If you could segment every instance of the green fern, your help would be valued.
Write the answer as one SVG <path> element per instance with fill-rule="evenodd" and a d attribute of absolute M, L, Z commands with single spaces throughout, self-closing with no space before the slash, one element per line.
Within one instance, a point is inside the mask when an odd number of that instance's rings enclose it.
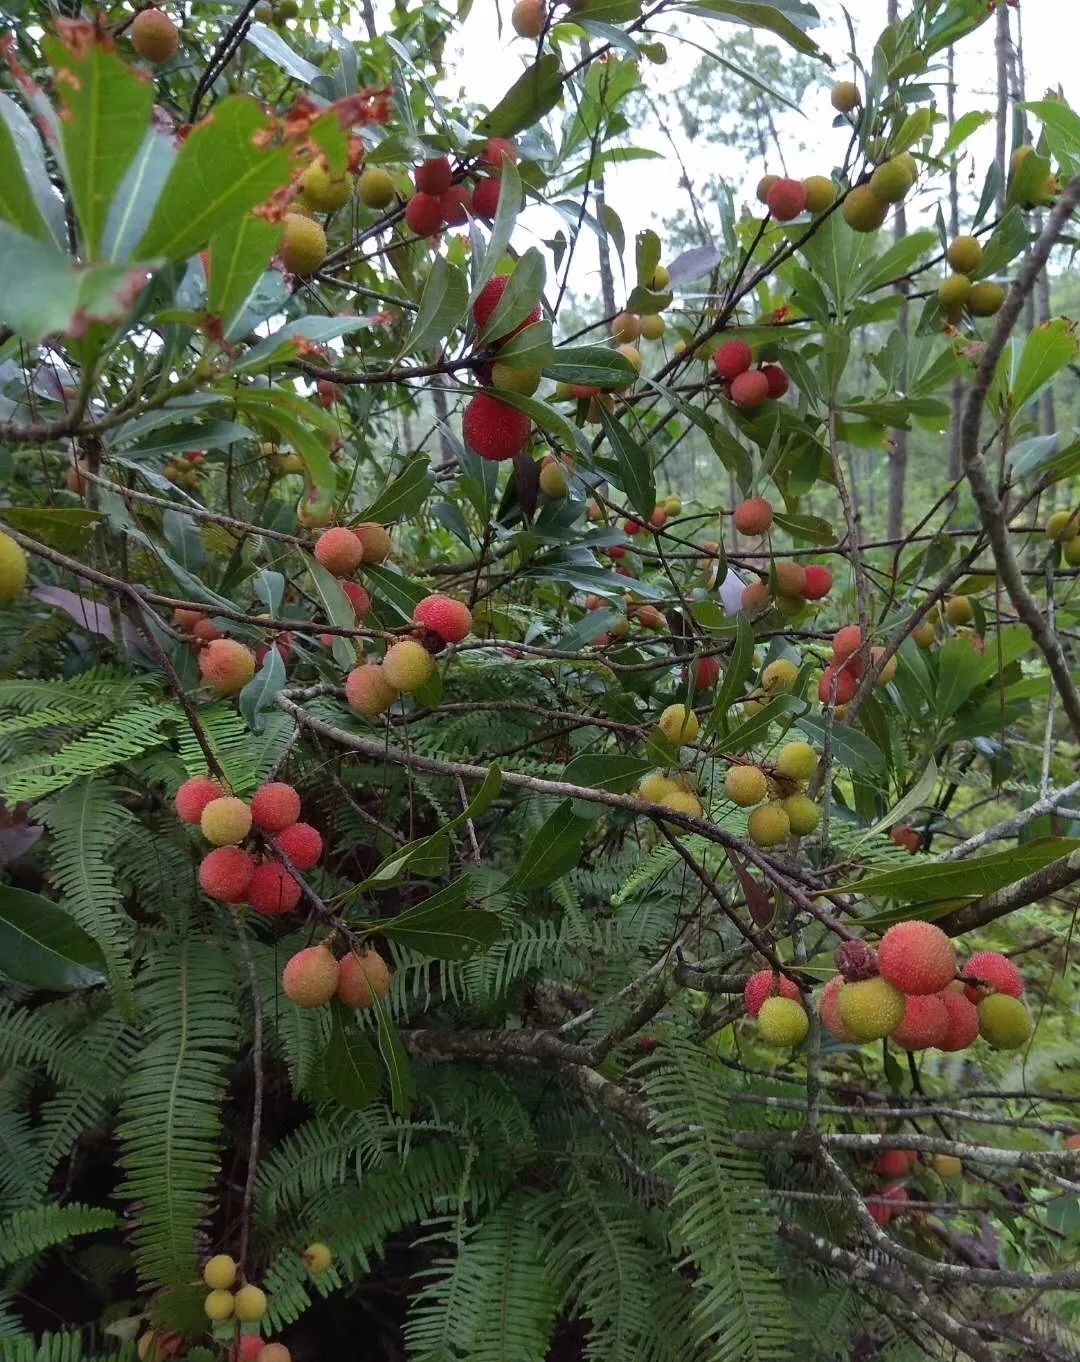
<path fill-rule="evenodd" d="M 127 1177 L 120 1194 L 137 1204 L 132 1235 L 141 1279 L 148 1284 L 178 1284 L 192 1279 L 196 1273 L 196 1234 L 210 1206 L 219 1169 L 220 1111 L 238 1026 L 236 995 L 238 982 L 231 955 L 211 942 L 177 942 L 160 947 L 138 986 L 136 995 L 147 1041 L 125 1085 L 121 1128 L 122 1163 Z"/>
<path fill-rule="evenodd" d="M 112 1229 L 117 1225 L 117 1216 L 109 1210 L 76 1204 L 63 1206 L 53 1205 L 21 1210 L 0 1221 L 0 1265 L 9 1266 L 49 1248 L 78 1236 Z"/>

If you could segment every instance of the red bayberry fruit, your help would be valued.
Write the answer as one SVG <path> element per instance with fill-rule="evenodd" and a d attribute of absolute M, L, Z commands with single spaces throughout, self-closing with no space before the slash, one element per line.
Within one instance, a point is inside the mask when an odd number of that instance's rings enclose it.
<path fill-rule="evenodd" d="M 907 998 L 903 1020 L 890 1035 L 890 1039 L 907 1051 L 916 1051 L 938 1046 L 945 1037 L 949 1028 L 949 1013 L 938 995 L 914 995 Z"/>
<path fill-rule="evenodd" d="M 833 660 L 838 663 L 843 661 L 857 652 L 862 644 L 862 636 L 860 626 L 856 625 L 850 625 L 840 629 L 833 637 Z"/>
<path fill-rule="evenodd" d="M 833 584 L 833 575 L 829 568 L 819 564 L 810 564 L 805 569 L 805 578 L 803 592 L 804 599 L 813 600 L 821 599 L 827 596 Z"/>
<path fill-rule="evenodd" d="M 483 332 L 509 284 L 511 275 L 496 275 L 482 288 L 473 305 L 473 319 L 478 334 Z M 515 335 L 529 325 L 538 322 L 541 318 L 541 310 L 538 304 L 515 329 L 507 335 L 489 339 L 490 344 L 497 344 Z"/>
<path fill-rule="evenodd" d="M 973 1044 L 979 1033 L 979 1020 L 977 1008 L 962 994 L 947 989 L 938 995 L 945 1007 L 948 1018 L 948 1023 L 944 1036 L 938 1043 L 937 1048 L 946 1052 L 954 1052 L 966 1049 Z"/>
<path fill-rule="evenodd" d="M 884 1177 L 895 1178 L 905 1177 L 917 1161 L 917 1154 L 915 1150 L 890 1149 L 882 1152 L 875 1161 L 873 1166 L 874 1172 Z"/>
<path fill-rule="evenodd" d="M 745 500 L 735 508 L 732 518 L 734 526 L 739 533 L 748 536 L 758 536 L 764 534 L 773 523 L 773 508 L 767 499 L 759 497 Z"/>
<path fill-rule="evenodd" d="M 766 969 L 757 972 L 750 976 L 744 988 L 743 998 L 746 1011 L 749 1016 L 756 1019 L 764 1002 L 770 997 L 778 996 L 801 1001 L 801 992 L 795 983 L 785 976 L 776 974 L 771 970 Z"/>
<path fill-rule="evenodd" d="M 472 630 L 472 615 L 468 606 L 463 602 L 441 594 L 433 594 L 418 603 L 413 612 L 413 622 L 430 630 L 448 643 L 460 643 Z"/>
<path fill-rule="evenodd" d="M 198 876 L 200 886 L 207 895 L 225 903 L 236 903 L 243 900 L 249 889 L 256 867 L 254 859 L 246 852 L 236 846 L 221 846 L 208 853 L 200 864 Z"/>
<path fill-rule="evenodd" d="M 768 395 L 770 399 L 780 399 L 787 393 L 790 385 L 788 376 L 785 370 L 778 364 L 762 365 L 761 371 L 765 376 L 768 383 Z"/>
<path fill-rule="evenodd" d="M 305 871 L 312 869 L 322 857 L 323 841 L 319 831 L 307 823 L 296 822 L 277 833 L 273 839 L 274 843 L 298 870 Z"/>
<path fill-rule="evenodd" d="M 804 211 L 806 204 L 807 191 L 802 181 L 786 178 L 778 178 L 768 191 L 766 202 L 769 210 L 773 217 L 780 221 L 790 221 Z"/>
<path fill-rule="evenodd" d="M 731 400 L 741 409 L 752 410 L 762 405 L 768 398 L 768 380 L 760 370 L 748 370 L 732 380 L 730 387 Z"/>
<path fill-rule="evenodd" d="M 885 1227 L 894 1216 L 900 1213 L 903 1205 L 909 1199 L 906 1190 L 899 1186 L 889 1186 L 882 1189 L 875 1199 L 870 1200 L 868 1208 L 872 1217 L 880 1227 Z"/>
<path fill-rule="evenodd" d="M 886 931 L 877 949 L 878 968 L 881 976 L 905 994 L 925 995 L 940 992 L 956 977 L 955 950 L 948 936 L 935 924 L 919 920 L 911 920 L 895 924 Z"/>
<path fill-rule="evenodd" d="M 691 670 L 693 678 L 693 684 L 696 691 L 711 689 L 716 685 L 720 675 L 720 663 L 716 657 L 707 656 L 694 659 Z"/>
<path fill-rule="evenodd" d="M 210 802 L 223 796 L 225 792 L 217 782 L 207 777 L 196 777 L 183 782 L 177 791 L 175 798 L 175 809 L 180 819 L 186 823 L 196 824 L 200 821 L 204 809 Z"/>
<path fill-rule="evenodd" d="M 256 867 L 247 892 L 248 902 L 255 911 L 265 917 L 281 916 L 295 909 L 301 898 L 301 889 L 294 877 L 278 861 L 268 861 Z"/>
<path fill-rule="evenodd" d="M 406 224 L 417 236 L 426 237 L 434 235 L 441 229 L 443 222 L 440 199 L 430 194 L 418 192 L 409 199 L 405 206 L 404 217 Z"/>
<path fill-rule="evenodd" d="M 285 782 L 272 782 L 258 789 L 250 802 L 253 821 L 266 832 L 277 833 L 295 823 L 299 817 L 301 805 L 300 797 L 295 788 Z"/>
<path fill-rule="evenodd" d="M 504 158 L 516 163 L 519 158 L 517 150 L 513 142 L 501 137 L 494 137 L 489 140 L 479 158 L 484 165 L 497 170 L 501 169 Z"/>
<path fill-rule="evenodd" d="M 351 581 L 342 581 L 340 584 L 344 593 L 351 602 L 357 621 L 362 620 L 369 610 L 371 603 L 370 596 L 366 589 L 358 583 Z"/>
<path fill-rule="evenodd" d="M 472 397 L 465 409 L 463 420 L 463 435 L 470 448 L 481 458 L 498 461 L 511 458 L 525 448 L 531 431 L 531 422 L 527 415 L 502 401 L 486 394 L 478 394 Z"/>
<path fill-rule="evenodd" d="M 718 375 L 725 380 L 733 380 L 750 368 L 752 361 L 752 354 L 749 346 L 741 340 L 730 340 L 721 344 L 713 354 L 713 365 Z"/>
<path fill-rule="evenodd" d="M 961 971 L 964 976 L 978 980 L 981 986 L 965 985 L 965 994 L 972 1003 L 978 1005 L 987 990 L 1020 999 L 1024 992 L 1024 981 L 1019 969 L 1008 957 L 993 951 L 984 951 L 973 954 Z"/>
<path fill-rule="evenodd" d="M 846 664 L 840 668 L 830 664 L 823 672 L 819 684 L 819 701 L 824 705 L 845 705 L 854 697 L 858 684 L 858 678 L 851 666 Z"/>
<path fill-rule="evenodd" d="M 476 216 L 488 219 L 493 219 L 497 211 L 499 198 L 501 190 L 501 182 L 495 178 L 483 178 L 476 184 L 473 194 L 473 211 Z"/>
<path fill-rule="evenodd" d="M 452 186 L 452 170 L 448 159 L 444 156 L 429 159 L 414 168 L 414 181 L 418 191 L 435 196 L 442 194 Z"/>
<path fill-rule="evenodd" d="M 472 193 L 466 185 L 453 185 L 439 197 L 440 211 L 445 224 L 449 226 L 457 226 L 466 223 L 472 210 Z"/>

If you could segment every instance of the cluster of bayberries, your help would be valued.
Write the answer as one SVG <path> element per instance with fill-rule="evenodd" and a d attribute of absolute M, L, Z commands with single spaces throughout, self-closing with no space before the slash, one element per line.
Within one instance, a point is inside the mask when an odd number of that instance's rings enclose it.
<path fill-rule="evenodd" d="M 819 700 L 824 706 L 846 705 L 853 697 L 864 672 L 867 659 L 867 651 L 863 647 L 863 635 L 859 624 L 842 627 L 834 636 L 831 661 L 823 672 L 819 684 Z M 881 687 L 891 681 L 897 669 L 897 658 L 895 654 L 885 662 L 875 680 L 875 685 Z M 872 647 L 869 651 L 870 660 L 875 663 L 883 655 L 884 649 Z"/>
<path fill-rule="evenodd" d="M 493 362 L 485 362 L 478 367 L 477 376 L 497 389 L 528 398 L 538 387 L 542 376 L 539 369 L 515 367 L 498 359 L 499 348 L 526 327 L 540 321 L 541 307 L 535 306 L 522 321 L 499 331 L 500 305 L 512 278 L 508 273 L 495 276 L 485 284 L 473 303 L 472 316 L 477 347 L 494 355 Z M 462 428 L 465 441 L 474 453 L 485 460 L 502 461 L 513 457 L 527 446 L 532 427 L 530 418 L 515 406 L 487 393 L 479 393 L 472 397 L 464 411 Z M 490 334 L 490 323 L 498 329 Z"/>
<path fill-rule="evenodd" d="M 501 185 L 499 177 L 506 161 L 518 161 L 518 151 L 510 140 L 496 137 L 489 140 L 480 154 L 477 167 L 484 172 L 471 187 L 463 182 L 455 183 L 449 159 L 443 156 L 428 159 L 413 169 L 415 191 L 405 205 L 405 222 L 413 232 L 422 237 L 432 236 L 447 226 L 463 226 L 470 216 L 492 219 L 497 211 Z M 393 188 L 389 175 L 383 172 L 387 181 L 380 181 L 382 202 L 372 202 L 372 181 L 366 187 L 362 176 L 359 188 L 362 199 L 371 207 L 384 207 L 393 199 Z"/>
<path fill-rule="evenodd" d="M 314 869 L 321 857 L 324 843 L 318 829 L 300 820 L 301 800 L 293 785 L 274 781 L 258 789 L 249 804 L 226 791 L 207 775 L 186 780 L 177 791 L 175 802 L 176 813 L 186 823 L 197 824 L 214 849 L 203 858 L 198 873 L 200 888 L 211 897 L 228 904 L 248 903 L 261 916 L 278 917 L 295 910 L 301 899 L 301 886 L 274 852 L 280 852 L 299 872 Z M 267 850 L 265 857 L 240 845 L 250 840 L 261 843 Z"/>
<path fill-rule="evenodd" d="M 747 584 L 741 595 L 741 609 L 748 611 L 758 611 L 773 605 L 784 616 L 799 614 L 808 601 L 825 599 L 833 587 L 832 571 L 824 565 L 814 563 L 804 566 L 793 561 L 772 561 L 767 578 Z M 761 496 L 742 501 L 732 512 L 732 523 L 740 535 L 756 539 L 768 533 L 774 522 L 774 511 L 770 502 Z"/>
<path fill-rule="evenodd" d="M 884 1227 L 896 1216 L 902 1213 L 909 1199 L 908 1193 L 902 1181 L 919 1171 L 920 1161 L 916 1151 L 908 1149 L 890 1149 L 883 1152 L 874 1162 L 872 1171 L 887 1180 L 881 1188 L 866 1198 L 871 1216 L 879 1226 Z M 931 1171 L 947 1183 L 963 1176 L 962 1161 L 954 1155 L 938 1153 L 928 1157 L 924 1172 Z"/>
<path fill-rule="evenodd" d="M 204 1310 L 208 1319 L 215 1323 L 231 1319 L 243 1324 L 256 1324 L 262 1319 L 267 1307 L 267 1297 L 261 1288 L 249 1283 L 236 1286 L 240 1267 L 230 1255 L 218 1254 L 207 1260 L 203 1272 L 203 1282 L 209 1289 L 204 1301 Z M 260 1337 L 259 1358 L 268 1347 L 274 1350 L 262 1362 L 286 1362 L 289 1353 L 280 1345 L 263 1344 Z"/>
<path fill-rule="evenodd" d="M 334 952 L 334 936 L 320 943 L 300 950 L 287 961 L 282 974 L 282 989 L 286 996 L 299 1007 L 312 1008 L 322 1006 L 335 997 L 345 1006 L 356 1009 L 371 1008 L 377 999 L 386 998 L 391 986 L 393 972 L 378 952 L 370 948 L 351 948 L 339 961 Z"/>
<path fill-rule="evenodd" d="M 713 353 L 712 360 L 715 371 L 723 383 L 723 392 L 739 409 L 752 410 L 762 406 L 765 402 L 783 397 L 789 389 L 789 380 L 786 371 L 778 363 L 767 363 L 755 368 L 752 349 L 741 339 L 724 340 Z"/>
<path fill-rule="evenodd" d="M 1031 1018 L 1022 999 L 1025 982 L 1012 960 L 994 951 L 975 952 L 959 970 L 953 943 L 937 925 L 917 919 L 894 924 L 884 934 L 876 950 L 861 940 L 846 941 L 837 952 L 838 973 L 825 987 L 819 999 L 819 1018 L 831 1037 L 849 1044 L 866 1044 L 886 1037 L 910 1052 L 934 1048 L 951 1053 L 968 1048 L 980 1035 L 997 1051 L 1023 1047 L 1031 1032 Z M 781 1047 L 797 1047 L 808 1034 L 809 1020 L 802 994 L 794 979 L 763 969 L 749 979 L 743 996 L 747 1014 L 757 1020 L 759 1033 L 764 1042 Z"/>
<path fill-rule="evenodd" d="M 371 718 L 384 713 L 401 694 L 410 694 L 418 690 L 430 679 L 435 667 L 435 655 L 447 645 L 462 642 L 472 630 L 472 612 L 464 602 L 437 593 L 426 597 L 415 606 L 413 613 L 414 633 L 390 645 L 380 663 L 362 663 L 347 675 L 345 685 L 347 702 L 357 712 Z"/>
<path fill-rule="evenodd" d="M 1005 289 L 997 282 L 990 280 L 975 281 L 973 277 L 981 264 L 983 253 L 982 246 L 974 236 L 957 236 L 947 247 L 946 258 L 952 272 L 938 288 L 938 300 L 949 324 L 954 324 L 960 320 L 965 308 L 975 317 L 985 317 L 993 315 L 999 310 L 1005 300 Z"/>

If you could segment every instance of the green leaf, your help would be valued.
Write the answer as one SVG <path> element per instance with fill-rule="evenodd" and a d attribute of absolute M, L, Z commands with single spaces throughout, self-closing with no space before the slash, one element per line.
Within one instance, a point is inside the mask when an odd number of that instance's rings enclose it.
<path fill-rule="evenodd" d="M 866 897 L 902 898 L 914 903 L 928 903 L 942 899 L 978 898 L 1016 882 L 1061 858 L 1068 856 L 1080 846 L 1080 839 L 1045 838 L 996 853 L 943 863 L 928 864 L 924 861 L 916 865 L 886 872 L 838 887 L 837 893 L 858 893 Z"/>
<path fill-rule="evenodd" d="M 806 514 L 790 514 L 783 512 L 775 512 L 773 521 L 795 539 L 823 546 L 831 546 L 837 542 L 836 529 L 823 518 Z"/>
<path fill-rule="evenodd" d="M 1064 319 L 1056 319 L 1042 324 L 1027 335 L 1012 385 L 1012 401 L 1016 409 L 1024 407 L 1064 368 L 1075 359 L 1078 347 L 1069 322 Z"/>
<path fill-rule="evenodd" d="M 206 246 L 212 236 L 262 202 L 290 178 L 290 153 L 286 147 L 262 144 L 273 123 L 258 103 L 244 96 L 234 95 L 220 100 L 209 115 L 193 127 L 180 148 L 148 228 L 136 251 L 141 258 L 185 259 Z"/>
<path fill-rule="evenodd" d="M 785 694 L 772 697 L 762 709 L 733 727 L 723 737 L 724 752 L 736 755 L 746 751 L 764 739 L 772 723 L 786 713 L 796 708 L 804 707 L 805 703 L 792 695 Z"/>
<path fill-rule="evenodd" d="M 4 520 L 15 529 L 49 545 L 65 551 L 76 552 L 83 550 L 92 537 L 95 527 L 102 518 L 102 513 L 81 507 L 40 507 L 10 506 L 3 509 Z"/>
<path fill-rule="evenodd" d="M 404 518 L 417 512 L 427 499 L 434 485 L 428 455 L 420 453 L 410 458 L 402 469 L 371 504 L 358 513 L 356 522 L 387 524 Z"/>
<path fill-rule="evenodd" d="M 938 682 L 935 698 L 935 710 L 940 720 L 952 716 L 983 680 L 983 659 L 965 638 L 948 638 L 937 653 L 937 667 Z"/>
<path fill-rule="evenodd" d="M 356 624 L 356 615 L 353 605 L 343 590 L 340 581 L 313 556 L 305 555 L 304 562 L 311 576 L 317 597 L 328 622 L 340 628 L 353 628 Z M 340 667 L 350 670 L 356 665 L 356 649 L 347 637 L 336 635 L 332 645 L 333 656 Z"/>
<path fill-rule="evenodd" d="M 1080 155 L 1080 116 L 1064 102 L 1056 99 L 1022 102 L 1018 107 L 1032 112 L 1048 129 L 1052 129 L 1060 136 L 1064 149 L 1074 156 Z"/>
<path fill-rule="evenodd" d="M 819 18 L 813 6 L 788 3 L 784 5 L 785 12 L 771 4 L 759 3 L 754 0 L 694 0 L 674 7 L 687 13 L 743 24 L 754 29 L 764 29 L 775 34 L 801 53 L 812 56 L 820 55 L 818 46 L 788 14 L 805 23 L 819 23 Z"/>
<path fill-rule="evenodd" d="M 392 938 L 427 958 L 460 961 L 487 950 L 501 934 L 502 925 L 496 913 L 466 907 L 467 881 L 463 877 L 391 919 L 379 919 L 366 925 L 365 930 Z"/>
<path fill-rule="evenodd" d="M 938 233 L 932 229 L 923 229 L 915 231 L 896 242 L 881 254 L 863 265 L 856 276 L 855 287 L 857 294 L 861 296 L 910 271 L 921 258 L 939 247 Z"/>
<path fill-rule="evenodd" d="M 889 812 L 867 829 L 851 848 L 852 852 L 865 841 L 898 823 L 910 812 L 917 809 L 928 802 L 939 776 L 937 764 L 931 756 L 921 776 Z"/>
<path fill-rule="evenodd" d="M 56 74 L 55 89 L 60 108 L 59 125 L 66 167 L 66 180 L 82 234 L 86 258 L 93 259 L 98 256 L 109 208 L 128 168 L 139 150 L 150 120 L 154 97 L 154 83 L 140 77 L 112 46 L 100 41 L 69 47 L 56 39 L 45 38 L 42 45 Z"/>
<path fill-rule="evenodd" d="M 434 341 L 446 338 L 463 319 L 467 310 L 469 291 L 464 273 L 458 266 L 450 264 L 444 256 L 440 255 L 435 258 L 425 283 L 418 310 L 410 333 L 402 349 L 402 353 L 422 349 Z"/>
<path fill-rule="evenodd" d="M 521 179 L 516 164 L 508 158 L 504 158 L 501 171 L 499 200 L 488 243 L 473 277 L 473 286 L 469 298 L 470 306 L 474 303 L 485 285 L 496 273 L 510 240 L 523 201 Z"/>
<path fill-rule="evenodd" d="M 349 1109 L 359 1109 L 368 1105 L 378 1094 L 380 1087 L 380 1063 L 372 1044 L 351 1015 L 345 1013 L 343 1009 L 335 1009 L 332 1031 L 323 1062 L 323 1075 L 327 1090 L 337 1103 Z"/>
<path fill-rule="evenodd" d="M 379 1055 L 387 1072 L 390 1083 L 392 1111 L 406 1117 L 417 1094 L 409 1057 L 402 1043 L 385 1002 L 380 996 L 374 995 L 374 1009 L 376 1014 Z"/>
<path fill-rule="evenodd" d="M 206 308 L 211 317 L 219 318 L 222 333 L 227 335 L 230 325 L 244 310 L 278 246 L 283 230 L 282 223 L 270 223 L 250 212 L 232 219 L 210 238 L 210 256 Z"/>
<path fill-rule="evenodd" d="M 249 25 L 246 35 L 247 39 L 272 62 L 288 75 L 306 85 L 310 85 L 322 76 L 320 69 L 300 56 L 277 31 L 260 22 L 254 22 Z"/>
<path fill-rule="evenodd" d="M 501 893 L 521 892 L 545 887 L 577 866 L 580 858 L 581 843 L 590 824 L 573 813 L 571 800 L 565 800 L 524 847 L 517 869 L 501 887 Z"/>
<path fill-rule="evenodd" d="M 562 74 L 558 57 L 549 52 L 524 72 L 498 103 L 477 125 L 477 134 L 483 138 L 498 137 L 510 138 L 537 122 L 560 102 L 562 94 Z"/>
<path fill-rule="evenodd" d="M 254 372 L 294 358 L 302 353 L 306 342 L 323 344 L 355 331 L 367 328 L 370 324 L 367 318 L 349 315 L 325 316 L 309 314 L 292 321 L 251 347 L 233 367 L 233 373 Z M 294 402 L 298 400 L 294 394 L 289 395 Z"/>
<path fill-rule="evenodd" d="M 562 779 L 572 784 L 622 793 L 629 791 L 652 769 L 652 764 L 637 757 L 615 754 L 602 754 L 582 753 L 571 760 L 564 769 Z"/>
<path fill-rule="evenodd" d="M 0 94 L 0 217 L 24 235 L 51 244 L 57 244 L 42 206 L 42 193 L 51 193 L 37 136 L 22 109 L 7 94 Z"/>
<path fill-rule="evenodd" d="M 555 353 L 552 341 L 552 323 L 545 319 L 520 329 L 508 340 L 498 347 L 498 362 L 520 370 L 542 371 L 551 361 Z"/>
<path fill-rule="evenodd" d="M 96 942 L 65 912 L 53 902 L 31 892 L 5 885 L 0 887 L 0 970 L 6 977 L 29 987 L 54 991 L 67 991 L 87 988 L 102 984 L 106 978 L 104 957 Z"/>
<path fill-rule="evenodd" d="M 946 159 L 952 152 L 956 150 L 977 130 L 993 119 L 993 113 L 984 111 L 970 111 L 957 118 L 939 154 L 942 159 Z"/>
<path fill-rule="evenodd" d="M 277 431 L 283 442 L 292 446 L 303 462 L 313 496 L 308 499 L 309 508 L 317 513 L 327 510 L 333 503 L 336 487 L 336 472 L 329 453 L 330 438 L 324 413 L 309 401 L 280 388 L 260 389 L 250 387 L 236 391 L 234 400 L 239 410 L 251 418 L 256 425 L 267 423 Z"/>
<path fill-rule="evenodd" d="M 612 389 L 624 388 L 635 379 L 636 373 L 630 361 L 616 351 L 599 346 L 557 348 L 553 360 L 543 368 L 544 376 L 557 382 Z"/>
<path fill-rule="evenodd" d="M 368 565 L 364 567 L 364 580 L 374 595 L 392 607 L 403 620 L 411 624 L 413 612 L 417 604 L 429 594 L 426 588 L 406 577 L 398 571 L 384 565 Z"/>
<path fill-rule="evenodd" d="M 477 343 L 483 345 L 507 336 L 523 323 L 539 302 L 546 277 L 546 267 L 542 256 L 536 248 L 529 248 L 515 266 L 495 308 L 478 334 Z"/>
<path fill-rule="evenodd" d="M 254 734 L 261 733 L 265 726 L 265 714 L 269 711 L 276 711 L 276 697 L 287 683 L 285 665 L 277 646 L 269 646 L 262 664 L 251 679 L 241 690 L 237 698 L 240 712 Z"/>
<path fill-rule="evenodd" d="M 601 405 L 598 411 L 605 433 L 617 459 L 624 490 L 632 506 L 647 523 L 656 505 L 656 492 L 652 466 L 648 450 L 637 442 L 624 425 Z"/>
<path fill-rule="evenodd" d="M 883 771 L 885 767 L 884 755 L 873 741 L 858 730 L 842 723 L 834 722 L 831 727 L 830 750 L 835 763 L 857 773 L 872 774 Z M 825 738 L 825 722 L 818 714 L 804 714 L 795 721 L 795 725 L 812 738 L 819 750 L 823 750 Z"/>

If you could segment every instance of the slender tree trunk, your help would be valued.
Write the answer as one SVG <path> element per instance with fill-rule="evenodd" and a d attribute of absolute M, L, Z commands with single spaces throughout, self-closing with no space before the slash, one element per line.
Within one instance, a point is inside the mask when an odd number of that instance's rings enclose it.
<path fill-rule="evenodd" d="M 897 429 L 894 433 L 894 445 L 889 458 L 889 486 L 887 524 L 887 536 L 892 538 L 901 535 L 904 517 L 904 497 L 908 455 L 907 430 Z M 904 348 L 903 357 L 898 377 L 899 396 L 906 394 L 908 378 L 907 348 L 909 322 L 906 284 L 901 283 L 898 287 L 903 299 L 898 316 L 898 325 Z M 906 211 L 902 202 L 897 208 L 894 218 L 894 240 L 898 242 L 907 236 Z M 888 23 L 895 24 L 898 20 L 898 0 L 888 0 Z"/>
<path fill-rule="evenodd" d="M 948 477 L 950 482 L 955 482 L 961 477 L 960 440 L 960 416 L 965 384 L 960 378 L 955 378 L 951 388 L 951 416 L 949 430 L 948 463 Z M 951 239 L 960 234 L 958 174 L 954 158 L 949 171 L 949 230 Z M 948 50 L 947 99 L 947 124 L 950 135 L 955 123 L 955 86 L 954 73 L 955 53 L 951 45 Z"/>
<path fill-rule="evenodd" d="M 1000 4 L 996 12 L 996 24 L 995 47 L 997 91 L 996 126 L 996 145 L 995 158 L 1000 173 L 996 201 L 998 215 L 1004 212 L 1006 195 L 1006 178 L 1009 155 L 1009 139 L 1008 74 L 1011 43 L 1008 6 Z"/>
<path fill-rule="evenodd" d="M 598 247 L 601 293 L 604 315 L 610 317 L 615 313 L 616 309 L 613 273 L 611 268 L 610 245 L 606 230 L 605 215 L 606 202 L 603 166 L 602 162 L 595 171 L 593 196 L 596 216 L 602 230 L 598 236 Z M 588 51 L 588 44 L 583 38 L 580 43 L 580 56 L 585 57 Z"/>

